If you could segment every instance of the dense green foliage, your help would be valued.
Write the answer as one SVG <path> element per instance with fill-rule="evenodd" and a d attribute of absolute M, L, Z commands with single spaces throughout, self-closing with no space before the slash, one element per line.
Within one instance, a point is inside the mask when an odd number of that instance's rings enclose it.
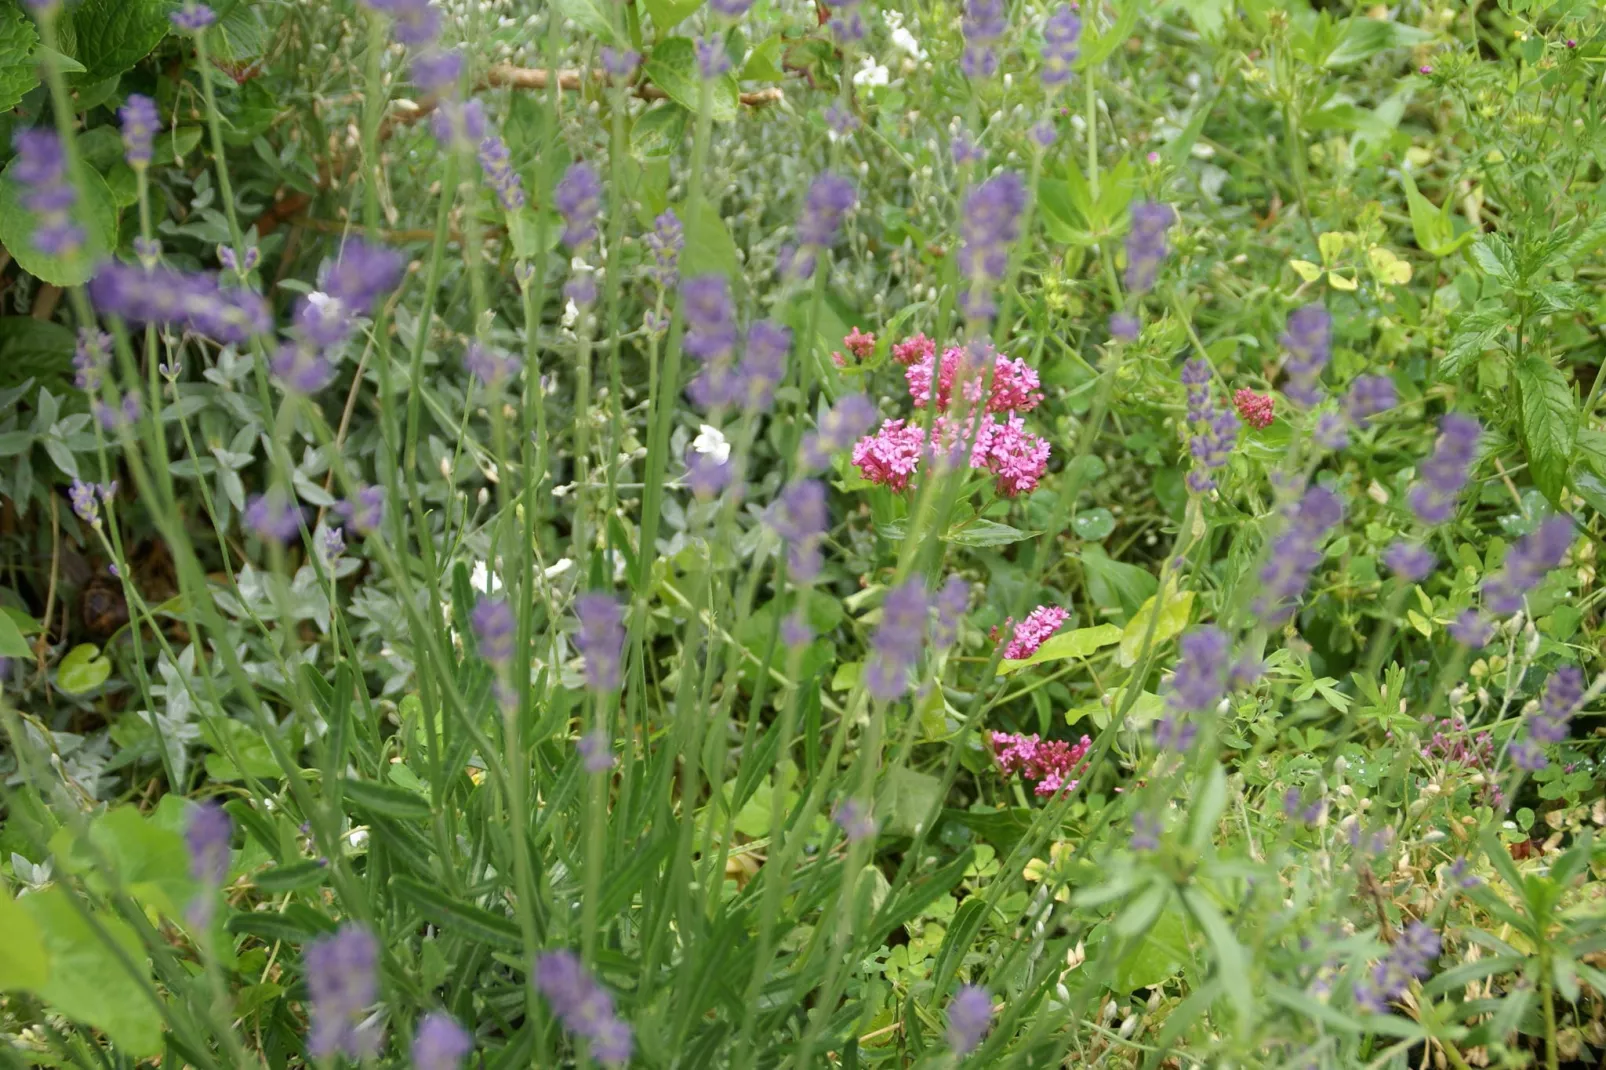
<path fill-rule="evenodd" d="M 383 1042 L 363 1064 L 429 1069 L 419 1024 L 444 1011 L 472 1035 L 471 1067 L 617 1064 L 544 969 L 568 948 L 608 994 L 637 1066 L 1584 1067 L 1606 1060 L 1606 787 L 1599 540 L 1606 531 L 1606 417 L 1599 410 L 1606 305 L 1606 16 L 1583 0 L 1310 7 L 1302 0 L 1089 0 L 1068 70 L 1049 4 L 946 3 L 448 2 L 433 9 L 466 70 L 425 86 L 404 0 L 225 0 L 199 33 L 171 0 L 0 1 L 0 301 L 0 1066 L 332 1067 L 317 1020 L 331 1013 L 317 958 L 333 931 L 377 936 L 379 982 L 357 1013 Z M 40 131 L 55 131 L 76 239 L 55 249 L 50 198 L 29 175 Z M 709 356 L 727 325 L 756 362 L 765 321 L 788 332 L 777 382 Z M 911 391 L 914 337 L 953 351 L 974 390 Z M 119 114 L 137 94 L 156 104 L 151 161 L 130 159 Z M 181 271 L 139 314 L 112 262 Z M 230 338 L 206 317 L 256 293 L 273 321 Z M 878 435 L 917 434 L 900 475 L 851 440 Z M 231 830 L 219 874 L 195 857 L 215 803 Z M 841 442 L 830 429 L 863 394 L 877 418 Z M 696 284 L 724 285 L 735 319 L 717 325 Z M 662 271 L 666 212 L 683 230 L 675 279 Z M 825 171 L 854 187 L 827 226 Z M 1015 630 L 1037 606 L 1064 609 L 1037 636 Z M 1049 744 L 1064 784 L 1017 756 Z M 977 409 L 1021 376 L 1022 393 L 985 420 Z M 586 164 L 597 179 L 595 233 L 586 230 Z M 1479 422 L 1456 463 L 1457 416 Z M 1022 366 L 970 359 L 990 345 Z"/>

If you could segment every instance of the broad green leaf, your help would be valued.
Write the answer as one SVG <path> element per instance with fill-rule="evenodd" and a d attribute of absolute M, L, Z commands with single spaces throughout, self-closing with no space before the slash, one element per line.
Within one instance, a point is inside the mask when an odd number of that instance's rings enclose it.
<path fill-rule="evenodd" d="M 36 59 L 40 43 L 33 21 L 24 14 L 19 4 L 0 2 L 0 111 L 11 111 L 40 80 Z"/>
<path fill-rule="evenodd" d="M 79 74 L 87 72 L 87 68 L 76 59 L 51 48 L 47 45 L 40 44 L 36 53 L 36 61 L 42 68 L 53 62 L 59 70 L 64 74 Z M 87 110 L 81 107 L 77 110 Z"/>
<path fill-rule="evenodd" d="M 1128 904 L 1116 917 L 1112 925 L 1114 931 L 1125 938 L 1147 931 L 1167 904 L 1172 888 L 1169 882 L 1157 881 Z"/>
<path fill-rule="evenodd" d="M 1077 629 L 1052 636 L 1041 644 L 1036 652 L 1028 659 L 1002 661 L 998 671 L 1000 675 L 1006 675 L 1037 664 L 1069 658 L 1085 658 L 1102 648 L 1120 641 L 1123 629 L 1111 623 L 1094 627 Z"/>
<path fill-rule="evenodd" d="M 704 200 L 694 225 L 687 224 L 680 262 L 680 269 L 684 277 L 711 274 L 723 275 L 735 285 L 739 285 L 740 279 L 737 249 L 728 229 L 718 213 L 717 205 Z M 689 203 L 675 209 L 682 222 L 690 220 L 693 214 Z"/>
<path fill-rule="evenodd" d="M 1151 573 L 1141 567 L 1113 560 L 1099 544 L 1088 544 L 1077 555 L 1083 567 L 1089 591 L 1096 605 L 1103 609 L 1118 610 L 1128 614 L 1136 612 L 1144 600 L 1154 594 L 1158 586 L 1158 579 Z"/>
<path fill-rule="evenodd" d="M 671 99 L 694 114 L 698 112 L 702 82 L 697 63 L 694 44 L 690 38 L 676 36 L 665 39 L 654 46 L 644 68 L 647 77 L 667 93 Z M 728 122 L 736 119 L 740 88 L 733 75 L 727 73 L 714 81 L 712 87 L 712 116 L 715 121 Z"/>
<path fill-rule="evenodd" d="M 984 519 L 975 519 L 944 536 L 944 540 L 959 545 L 973 547 L 990 547 L 1006 545 L 1037 536 L 1041 532 L 1020 530 L 1007 525 Z"/>
<path fill-rule="evenodd" d="M 122 951 L 121 957 L 108 945 L 68 898 L 72 893 L 58 884 L 19 901 L 33 919 L 44 944 L 50 972 L 47 981 L 33 990 L 67 1017 L 101 1030 L 128 1055 L 140 1058 L 154 1056 L 162 1047 L 162 1021 L 145 993 L 152 990 L 149 966 L 137 935 L 123 922 L 110 914 L 94 912 L 95 921 L 101 931 Z M 123 965 L 124 959 L 141 973 L 142 987 Z"/>
<path fill-rule="evenodd" d="M 1540 357 L 1527 357 L 1516 364 L 1515 373 L 1520 394 L 1521 432 L 1534 483 L 1552 503 L 1560 507 L 1579 422 L 1579 407 L 1571 386 L 1564 374 Z"/>
<path fill-rule="evenodd" d="M 77 40 L 76 56 L 86 69 L 80 80 L 85 83 L 102 81 L 127 71 L 152 51 L 165 37 L 171 26 L 169 16 L 179 5 L 171 0 L 85 0 L 81 5 L 70 9 Z"/>
<path fill-rule="evenodd" d="M 204 722 L 201 728 L 203 738 L 214 752 L 206 756 L 204 765 L 209 779 L 221 781 L 237 781 L 245 779 L 245 775 L 265 779 L 282 777 L 282 770 L 274 758 L 268 744 L 254 728 L 239 720 L 220 718 Z M 229 756 L 231 749 L 245 768 L 243 772 L 235 766 L 234 760 Z"/>
<path fill-rule="evenodd" d="M 786 75 L 781 65 L 785 41 L 780 35 L 773 35 L 751 49 L 738 79 L 745 81 L 781 81 Z"/>
<path fill-rule="evenodd" d="M 1192 591 L 1177 592 L 1172 582 L 1164 593 L 1164 601 L 1154 625 L 1153 639 L 1149 639 L 1150 621 L 1154 619 L 1156 603 L 1161 596 L 1157 594 L 1146 601 L 1122 631 L 1119 664 L 1128 668 L 1135 665 L 1147 641 L 1153 649 L 1158 649 L 1161 644 L 1179 634 L 1189 623 L 1195 595 Z"/>
<path fill-rule="evenodd" d="M 97 645 L 85 643 L 74 647 L 60 663 L 57 673 L 57 686 L 66 693 L 77 695 L 91 691 L 100 686 L 109 678 L 112 666 L 109 660 L 101 655 Z"/>
<path fill-rule="evenodd" d="M 685 109 L 671 101 L 659 103 L 639 116 L 631 129 L 630 140 L 631 152 L 644 157 L 669 156 L 681 147 L 685 140 L 689 114 Z"/>
<path fill-rule="evenodd" d="M 1140 0 L 1127 0 L 1121 5 L 1115 22 L 1101 34 L 1093 34 L 1085 21 L 1082 35 L 1080 60 L 1076 67 L 1085 70 L 1099 65 L 1115 51 L 1131 34 L 1137 23 L 1141 5 Z"/>
<path fill-rule="evenodd" d="M 86 238 L 84 246 L 69 259 L 42 254 L 33 245 L 35 215 L 22 204 L 22 190 L 11 175 L 18 162 L 14 158 L 0 177 L 0 241 L 24 270 L 46 282 L 63 287 L 77 286 L 87 282 L 99 260 L 115 246 L 117 214 L 110 191 L 99 174 L 87 167 L 80 168 L 83 180 L 73 212 L 74 221 L 83 228 Z"/>
<path fill-rule="evenodd" d="M 1231 6 L 1230 0 L 1173 0 L 1172 6 L 1186 13 L 1202 36 L 1213 39 L 1218 36 L 1224 24 L 1226 14 Z"/>
<path fill-rule="evenodd" d="M 660 33 L 667 33 L 699 9 L 702 5 L 703 0 L 643 0 L 648 13 L 652 18 L 654 25 Z"/>
<path fill-rule="evenodd" d="M 1092 541 L 1100 541 L 1112 533 L 1115 527 L 1115 518 L 1110 510 L 1103 508 L 1095 508 L 1077 513 L 1071 525 L 1080 538 Z"/>
<path fill-rule="evenodd" d="M 1489 276 L 1507 290 L 1519 282 L 1517 264 L 1509 243 L 1499 235 L 1485 234 L 1470 246 L 1471 255 L 1475 263 Z"/>
<path fill-rule="evenodd" d="M 1120 963 L 1110 986 L 1113 991 L 1123 993 L 1156 986 L 1176 975 L 1191 957 L 1183 914 L 1173 898 L 1169 907 L 1163 910 L 1138 944 Z M 1089 947 L 1098 945 L 1109 922 L 1097 927 L 1087 941 Z"/>
<path fill-rule="evenodd" d="M 1448 198 L 1442 210 L 1420 193 L 1410 173 L 1402 169 L 1401 180 L 1405 190 L 1414 237 L 1419 248 L 1435 257 L 1450 256 L 1471 240 L 1474 235 L 1470 229 L 1457 238 L 1454 234 Z"/>
<path fill-rule="evenodd" d="M 15 990 L 38 990 L 48 982 L 49 964 L 43 939 L 31 914 L 7 893 L 0 891 L 0 933 L 4 933 L 4 939 L 0 941 L 0 991 Z"/>
<path fill-rule="evenodd" d="M 1335 49 L 1327 57 L 1324 66 L 1331 69 L 1361 61 L 1388 49 L 1413 46 L 1432 39 L 1432 34 L 1414 27 L 1392 21 L 1360 16 L 1355 16 L 1342 21 L 1342 34 Z"/>
<path fill-rule="evenodd" d="M 1444 378 L 1456 378 L 1486 352 L 1497 346 L 1497 341 L 1503 334 L 1511 318 L 1509 312 L 1501 302 L 1487 302 L 1462 318 L 1456 327 L 1445 355 L 1439 363 L 1439 375 Z"/>
<path fill-rule="evenodd" d="M 1085 718 L 1089 718 L 1100 728 L 1106 726 L 1113 712 L 1121 709 L 1124 700 L 1125 688 L 1119 688 L 1107 694 L 1106 699 L 1096 700 L 1067 711 L 1065 717 L 1067 724 L 1073 725 Z M 1159 719 L 1166 711 L 1166 701 L 1152 692 L 1141 691 L 1136 696 L 1130 709 L 1126 712 L 1125 719 L 1135 727 L 1143 727 Z"/>
<path fill-rule="evenodd" d="M 555 0 L 556 9 L 566 18 L 572 21 L 582 30 L 598 39 L 603 44 L 618 46 L 625 43 L 620 40 L 606 6 L 606 0 Z"/>
<path fill-rule="evenodd" d="M 27 658 L 32 656 L 32 652 L 22 632 L 16 623 L 8 614 L 0 613 L 0 657 L 15 658 Z"/>
<path fill-rule="evenodd" d="M 884 830 L 897 834 L 913 835 L 932 810 L 940 795 L 941 782 L 939 778 L 900 765 L 890 768 L 878 794 L 874 814 Z"/>

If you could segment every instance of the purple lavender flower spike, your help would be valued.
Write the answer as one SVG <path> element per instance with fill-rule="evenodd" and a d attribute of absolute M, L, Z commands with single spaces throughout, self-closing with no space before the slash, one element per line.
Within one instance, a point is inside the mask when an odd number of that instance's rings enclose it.
<path fill-rule="evenodd" d="M 286 342 L 269 360 L 270 371 L 289 391 L 303 395 L 311 395 L 323 389 L 333 380 L 335 373 L 334 365 L 321 353 L 304 345 Z"/>
<path fill-rule="evenodd" d="M 369 8 L 387 14 L 393 21 L 393 32 L 397 42 L 410 47 L 432 44 L 440 34 L 442 20 L 441 13 L 426 0 L 362 0 Z"/>
<path fill-rule="evenodd" d="M 1167 232 L 1177 220 L 1176 210 L 1167 204 L 1139 200 L 1131 206 L 1131 224 L 1126 243 L 1127 263 L 1124 282 L 1132 294 L 1142 294 L 1153 288 L 1159 269 L 1168 253 Z"/>
<path fill-rule="evenodd" d="M 18 130 L 12 139 L 17 158 L 11 169 L 14 180 L 23 188 L 21 203 L 33 216 L 32 245 L 39 253 L 54 257 L 71 257 L 81 249 L 86 239 L 86 232 L 72 220 L 77 194 L 67 175 L 66 157 L 58 136 L 52 131 L 35 128 Z"/>
<path fill-rule="evenodd" d="M 513 660 L 515 635 L 517 624 L 513 613 L 506 600 L 495 598 L 481 598 L 471 612 L 471 622 L 481 656 L 494 666 L 504 667 Z"/>
<path fill-rule="evenodd" d="M 799 279 L 812 274 L 819 255 L 831 249 L 837 242 L 843 220 L 857 203 L 857 189 L 850 180 L 830 172 L 824 172 L 815 178 L 805 198 L 804 206 L 797 225 L 797 243 L 784 258 L 783 273 Z"/>
<path fill-rule="evenodd" d="M 804 479 L 787 486 L 765 512 L 764 521 L 781 539 L 787 551 L 789 577 L 796 583 L 808 583 L 817 576 L 822 565 L 819 546 L 829 523 L 825 485 L 818 480 Z"/>
<path fill-rule="evenodd" d="M 1146 853 L 1156 851 L 1160 843 L 1161 824 L 1159 820 L 1147 813 L 1139 811 L 1132 816 L 1132 832 L 1129 843 L 1132 850 L 1139 853 Z"/>
<path fill-rule="evenodd" d="M 1322 397 L 1320 378 L 1332 355 L 1332 318 L 1323 305 L 1313 303 L 1301 307 L 1289 315 L 1281 341 L 1288 354 L 1284 367 L 1289 377 L 1283 391 L 1290 399 L 1307 406 L 1314 406 Z"/>
<path fill-rule="evenodd" d="M 1007 274 L 1010 249 L 1019 236 L 1020 219 L 1027 200 L 1026 185 L 1019 174 L 1006 170 L 974 188 L 965 199 L 960 228 L 962 242 L 958 262 L 960 273 L 969 286 L 961 298 L 962 311 L 968 320 L 989 319 L 996 310 L 991 289 Z"/>
<path fill-rule="evenodd" d="M 842 830 L 847 841 L 851 844 L 874 839 L 878 830 L 878 824 L 867 806 L 855 799 L 845 798 L 835 808 L 832 815 L 833 820 Z"/>
<path fill-rule="evenodd" d="M 1206 625 L 1194 629 L 1182 636 L 1178 643 L 1179 659 L 1167 697 L 1168 704 L 1175 712 L 1199 712 L 1213 709 L 1225 693 L 1229 656 L 1229 639 L 1225 632 L 1214 626 Z"/>
<path fill-rule="evenodd" d="M 990 1026 L 993 1014 L 992 1000 L 985 988 L 967 984 L 959 989 L 949 1004 L 947 1013 L 948 1019 L 946 1039 L 951 1050 L 958 1056 L 963 1056 L 976 1049 Z"/>
<path fill-rule="evenodd" d="M 911 579 L 888 591 L 883 601 L 881 621 L 872 638 L 872 651 L 865 668 L 865 683 L 870 695 L 881 701 L 893 701 L 908 691 L 909 673 L 918 660 L 926 638 L 928 610 L 926 593 L 920 579 Z"/>
<path fill-rule="evenodd" d="M 75 372 L 75 385 L 81 390 L 91 394 L 98 392 L 105 368 L 109 362 L 113 341 L 110 335 L 95 328 L 81 327 L 78 332 L 73 361 Z"/>
<path fill-rule="evenodd" d="M 498 136 L 489 134 L 480 140 L 477 152 L 478 160 L 487 180 L 504 211 L 515 212 L 524 206 L 526 201 L 520 178 L 512 166 L 510 152 L 505 142 Z"/>
<path fill-rule="evenodd" d="M 1254 612 L 1270 623 L 1282 623 L 1292 614 L 1294 607 L 1291 603 L 1301 596 L 1322 556 L 1321 545 L 1329 531 L 1343 519 L 1343 505 L 1333 493 L 1317 485 L 1307 490 L 1301 500 L 1286 514 L 1283 532 L 1273 544 L 1259 575 L 1262 593 L 1254 605 Z"/>
<path fill-rule="evenodd" d="M 1123 312 L 1118 312 L 1111 315 L 1108 324 L 1108 329 L 1112 338 L 1119 341 L 1129 343 L 1136 340 L 1139 336 L 1141 331 L 1141 324 L 1137 317 L 1131 314 Z"/>
<path fill-rule="evenodd" d="M 1402 540 L 1397 540 L 1384 551 L 1383 561 L 1392 573 L 1409 583 L 1416 583 L 1429 574 L 1436 565 L 1436 556 L 1423 545 Z"/>
<path fill-rule="evenodd" d="M 792 338 L 790 329 L 768 320 L 760 320 L 750 324 L 744 355 L 738 370 L 744 409 L 755 412 L 767 412 L 773 403 L 774 391 L 785 378 L 787 357 L 790 353 Z"/>
<path fill-rule="evenodd" d="M 190 1 L 169 16 L 172 24 L 179 30 L 190 33 L 200 33 L 214 23 L 217 15 L 207 5 Z"/>
<path fill-rule="evenodd" d="M 536 958 L 533 982 L 568 1031 L 589 1040 L 591 1055 L 608 1065 L 622 1065 L 629 1061 L 633 1047 L 633 1035 L 630 1026 L 618 1018 L 612 998 L 590 975 L 573 952 L 564 949 L 542 954 Z"/>
<path fill-rule="evenodd" d="M 993 77 L 998 72 L 999 61 L 995 43 L 1007 33 L 1008 25 L 1003 0 L 968 0 L 962 26 L 966 46 L 961 54 L 960 67 L 966 77 L 973 80 Z"/>
<path fill-rule="evenodd" d="M 522 363 L 518 355 L 510 353 L 497 353 L 476 340 L 470 343 L 465 352 L 463 359 L 465 367 L 488 388 L 496 388 L 509 381 L 516 375 Z"/>
<path fill-rule="evenodd" d="M 582 161 L 571 164 L 553 191 L 553 203 L 563 218 L 565 225 L 562 241 L 573 250 L 579 251 L 597 238 L 597 221 L 601 212 L 602 184 L 596 170 L 588 163 Z"/>
<path fill-rule="evenodd" d="M 731 67 L 731 59 L 726 51 L 724 39 L 717 35 L 710 35 L 696 39 L 695 51 L 699 72 L 705 81 L 712 81 L 729 71 Z"/>
<path fill-rule="evenodd" d="M 1398 392 L 1392 379 L 1382 375 L 1362 375 L 1351 382 L 1349 392 L 1345 399 L 1345 411 L 1358 428 L 1366 428 L 1371 417 L 1395 407 L 1398 403 Z"/>
<path fill-rule="evenodd" d="M 265 300 L 253 291 L 222 287 L 216 274 L 187 275 L 166 269 L 150 270 L 114 262 L 106 264 L 89 284 L 90 296 L 99 311 L 135 323 L 174 324 L 224 343 L 243 344 L 255 335 L 270 333 L 273 325 L 271 312 Z"/>
<path fill-rule="evenodd" d="M 1050 88 L 1061 86 L 1070 81 L 1073 65 L 1079 56 L 1079 42 L 1082 26 L 1077 10 L 1068 4 L 1059 4 L 1044 24 L 1043 31 L 1042 68 L 1040 78 L 1043 85 Z"/>
<path fill-rule="evenodd" d="M 615 762 L 611 747 L 611 741 L 605 732 L 597 730 L 581 737 L 577 743 L 577 749 L 581 756 L 584 771 L 592 774 L 604 772 L 613 766 Z"/>
<path fill-rule="evenodd" d="M 1401 933 L 1386 957 L 1375 964 L 1368 979 L 1356 983 L 1354 993 L 1357 1004 L 1372 1014 L 1385 1014 L 1389 1012 L 1389 1003 L 1404 997 L 1412 979 L 1427 979 L 1440 953 L 1441 946 L 1438 934 L 1421 922 L 1413 922 Z"/>
<path fill-rule="evenodd" d="M 473 1037 L 445 1012 L 434 1011 L 425 1016 L 420 1023 L 411 1050 L 413 1070 L 460 1070 L 464 1060 L 473 1049 Z"/>
<path fill-rule="evenodd" d="M 324 1059 L 340 1054 L 357 1061 L 377 1053 L 379 1038 L 377 1030 L 363 1022 L 364 1014 L 377 998 L 378 943 L 368 928 L 355 922 L 343 925 L 332 934 L 308 942 L 304 955 L 306 982 L 309 996 L 311 1025 L 307 1048 L 315 1058 Z"/>
<path fill-rule="evenodd" d="M 605 45 L 600 51 L 600 58 L 604 71 L 613 79 L 625 79 L 632 75 L 641 62 L 641 54 L 627 48 L 615 48 Z"/>
<path fill-rule="evenodd" d="M 576 599 L 575 612 L 580 626 L 575 636 L 575 645 L 584 657 L 587 687 L 598 694 L 614 691 L 620 686 L 622 652 L 625 636 L 622 607 L 613 596 L 602 592 L 592 592 Z"/>
<path fill-rule="evenodd" d="M 427 92 L 438 94 L 452 92 L 460 84 L 464 70 L 464 58 L 461 51 L 455 50 L 427 51 L 414 57 L 411 67 L 412 79 L 415 85 Z"/>
<path fill-rule="evenodd" d="M 1559 514 L 1546 519 L 1533 531 L 1518 541 L 1508 553 L 1500 571 L 1483 582 L 1483 594 L 1486 605 L 1496 613 L 1505 614 L 1513 613 L 1523 608 L 1525 596 L 1552 570 L 1560 564 L 1571 544 L 1574 532 L 1574 522 L 1570 516 Z"/>
<path fill-rule="evenodd" d="M 1338 451 L 1346 449 L 1350 443 L 1349 429 L 1343 417 L 1336 412 L 1324 411 L 1318 415 L 1313 437 L 1325 450 Z"/>
<path fill-rule="evenodd" d="M 154 136 L 160 125 L 159 114 L 154 99 L 135 93 L 129 95 L 118 113 L 121 123 L 121 134 L 125 150 L 125 159 L 129 166 L 136 169 L 148 166 L 152 162 Z"/>
<path fill-rule="evenodd" d="M 1480 649 L 1487 645 L 1494 635 L 1494 626 L 1473 609 L 1466 609 L 1448 626 L 1447 630 L 1454 641 L 1471 650 Z"/>
<path fill-rule="evenodd" d="M 938 649 L 945 649 L 952 646 L 958 638 L 960 622 L 968 610 L 970 589 L 968 584 L 957 575 L 950 575 L 933 600 L 936 615 L 931 632 L 931 644 Z"/>
<path fill-rule="evenodd" d="M 813 640 L 813 632 L 801 611 L 794 611 L 782 619 L 780 633 L 783 643 L 790 649 L 796 649 L 806 645 Z"/>
<path fill-rule="evenodd" d="M 810 432 L 803 438 L 802 449 L 804 464 L 811 469 L 825 468 L 830 462 L 830 455 L 848 449 L 874 425 L 878 415 L 875 405 L 863 394 L 852 394 L 840 398 L 835 406 L 821 418 L 818 429 Z"/>
<path fill-rule="evenodd" d="M 197 882 L 212 888 L 220 886 L 226 881 L 230 859 L 230 843 L 232 835 L 232 823 L 227 813 L 215 801 L 208 801 L 192 807 L 186 824 L 185 839 L 190 862 L 190 876 Z"/>
<path fill-rule="evenodd" d="M 383 521 L 385 500 L 384 486 L 368 485 L 360 487 L 353 498 L 337 504 L 336 509 L 347 525 L 360 534 L 367 535 L 379 529 Z"/>
<path fill-rule="evenodd" d="M 647 276 L 661 289 L 666 290 L 673 287 L 678 279 L 678 258 L 684 246 L 684 235 L 681 222 L 672 210 L 667 210 L 654 219 L 654 229 L 643 237 L 643 243 L 651 259 L 646 268 Z"/>
<path fill-rule="evenodd" d="M 276 488 L 264 494 L 255 496 L 248 501 L 243 517 L 245 524 L 263 540 L 284 543 L 292 542 L 299 534 L 302 517 L 301 509 L 294 498 Z"/>
<path fill-rule="evenodd" d="M 732 20 L 739 19 L 745 15 L 753 5 L 754 0 L 710 0 L 710 8 L 718 14 Z"/>
<path fill-rule="evenodd" d="M 1481 436 L 1481 426 L 1475 418 L 1457 413 L 1448 413 L 1441 419 L 1434 454 L 1420 465 L 1419 480 L 1408 489 L 1407 499 L 1413 511 L 1423 523 L 1433 525 L 1445 522 L 1453 514 L 1458 497 L 1467 482 Z"/>

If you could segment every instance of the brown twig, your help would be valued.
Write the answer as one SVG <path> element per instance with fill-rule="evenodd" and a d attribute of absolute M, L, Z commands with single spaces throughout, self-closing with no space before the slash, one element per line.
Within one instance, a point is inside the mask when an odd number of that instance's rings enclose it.
<path fill-rule="evenodd" d="M 544 90 L 550 86 L 551 71 L 543 68 L 528 68 L 502 63 L 491 67 L 475 91 L 502 86 L 521 89 Z M 428 96 L 409 109 L 392 111 L 380 128 L 381 139 L 390 136 L 396 125 L 407 125 L 422 120 L 438 108 L 438 98 Z M 558 73 L 558 88 L 568 91 L 580 91 L 587 82 L 602 89 L 613 84 L 613 78 L 605 70 L 593 68 L 588 72 L 577 69 L 561 69 Z M 740 93 L 738 99 L 742 105 L 756 108 L 778 104 L 786 97 L 782 88 L 776 86 Z M 631 92 L 639 98 L 647 100 L 669 99 L 669 94 L 659 86 L 644 80 L 638 80 L 630 85 Z"/>

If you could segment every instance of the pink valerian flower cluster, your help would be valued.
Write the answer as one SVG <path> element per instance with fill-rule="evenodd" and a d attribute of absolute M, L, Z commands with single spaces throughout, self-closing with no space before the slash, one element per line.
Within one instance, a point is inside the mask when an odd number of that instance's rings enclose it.
<path fill-rule="evenodd" d="M 1482 732 L 1473 737 L 1465 720 L 1458 718 L 1439 718 L 1433 735 L 1421 750 L 1422 757 L 1430 759 L 1436 758 L 1470 767 L 1491 768 L 1494 763 L 1494 746 L 1492 736 L 1489 732 Z"/>
<path fill-rule="evenodd" d="M 1006 632 L 1013 628 L 1009 642 L 1002 656 L 1007 660 L 1023 660 L 1035 654 L 1044 641 L 1052 635 L 1069 617 L 1068 610 L 1054 606 L 1042 605 L 1037 607 L 1019 624 L 1015 624 L 1012 617 L 1006 621 L 1002 629 Z"/>
<path fill-rule="evenodd" d="M 938 412 L 928 444 L 923 426 L 908 420 L 891 420 L 855 446 L 852 459 L 866 479 L 894 490 L 905 489 L 922 456 L 933 452 L 949 463 L 993 473 L 998 494 L 1011 497 L 1032 491 L 1046 470 L 1051 448 L 1047 440 L 1027 430 L 1020 414 L 1038 406 L 1043 397 L 1037 372 L 1024 362 L 994 353 L 990 348 L 980 360 L 974 360 L 963 347 L 950 347 L 938 361 L 935 343 L 921 334 L 891 347 L 894 358 L 907 366 L 906 377 L 912 398 L 919 407 L 931 404 L 934 376 Z M 955 382 L 967 404 L 967 416 L 951 412 Z M 991 359 L 993 373 L 990 388 L 985 381 L 986 361 Z"/>
<path fill-rule="evenodd" d="M 1269 395 L 1262 395 L 1245 387 L 1236 391 L 1233 396 L 1234 405 L 1243 421 L 1255 429 L 1262 429 L 1270 425 L 1275 419 L 1273 398 Z"/>
<path fill-rule="evenodd" d="M 994 361 L 994 373 L 985 408 L 989 413 L 1028 412 L 1043 400 L 1038 374 L 1022 359 L 1011 359 L 988 350 Z M 940 367 L 936 367 L 939 412 L 950 408 L 954 379 L 959 379 L 966 400 L 973 406 L 980 402 L 985 384 L 985 357 L 976 362 L 963 347 L 954 346 L 942 353 Z M 921 407 L 929 406 L 933 372 L 937 362 L 933 351 L 910 363 L 905 374 L 911 398 Z M 920 335 L 916 339 L 931 344 Z"/>
<path fill-rule="evenodd" d="M 1035 795 L 1046 796 L 1075 789 L 1080 781 L 1070 778 L 1076 772 L 1093 744 L 1090 737 L 1084 734 L 1075 744 L 1060 740 L 1042 741 L 1037 734 L 1029 735 L 995 732 L 990 736 L 995 755 L 1005 775 L 1020 773 L 1024 779 L 1035 782 Z"/>
<path fill-rule="evenodd" d="M 855 325 L 844 338 L 843 343 L 856 360 L 861 362 L 869 358 L 873 353 L 875 344 L 875 334 L 861 332 Z M 841 352 L 832 352 L 832 359 L 837 367 L 846 367 L 847 361 Z"/>

